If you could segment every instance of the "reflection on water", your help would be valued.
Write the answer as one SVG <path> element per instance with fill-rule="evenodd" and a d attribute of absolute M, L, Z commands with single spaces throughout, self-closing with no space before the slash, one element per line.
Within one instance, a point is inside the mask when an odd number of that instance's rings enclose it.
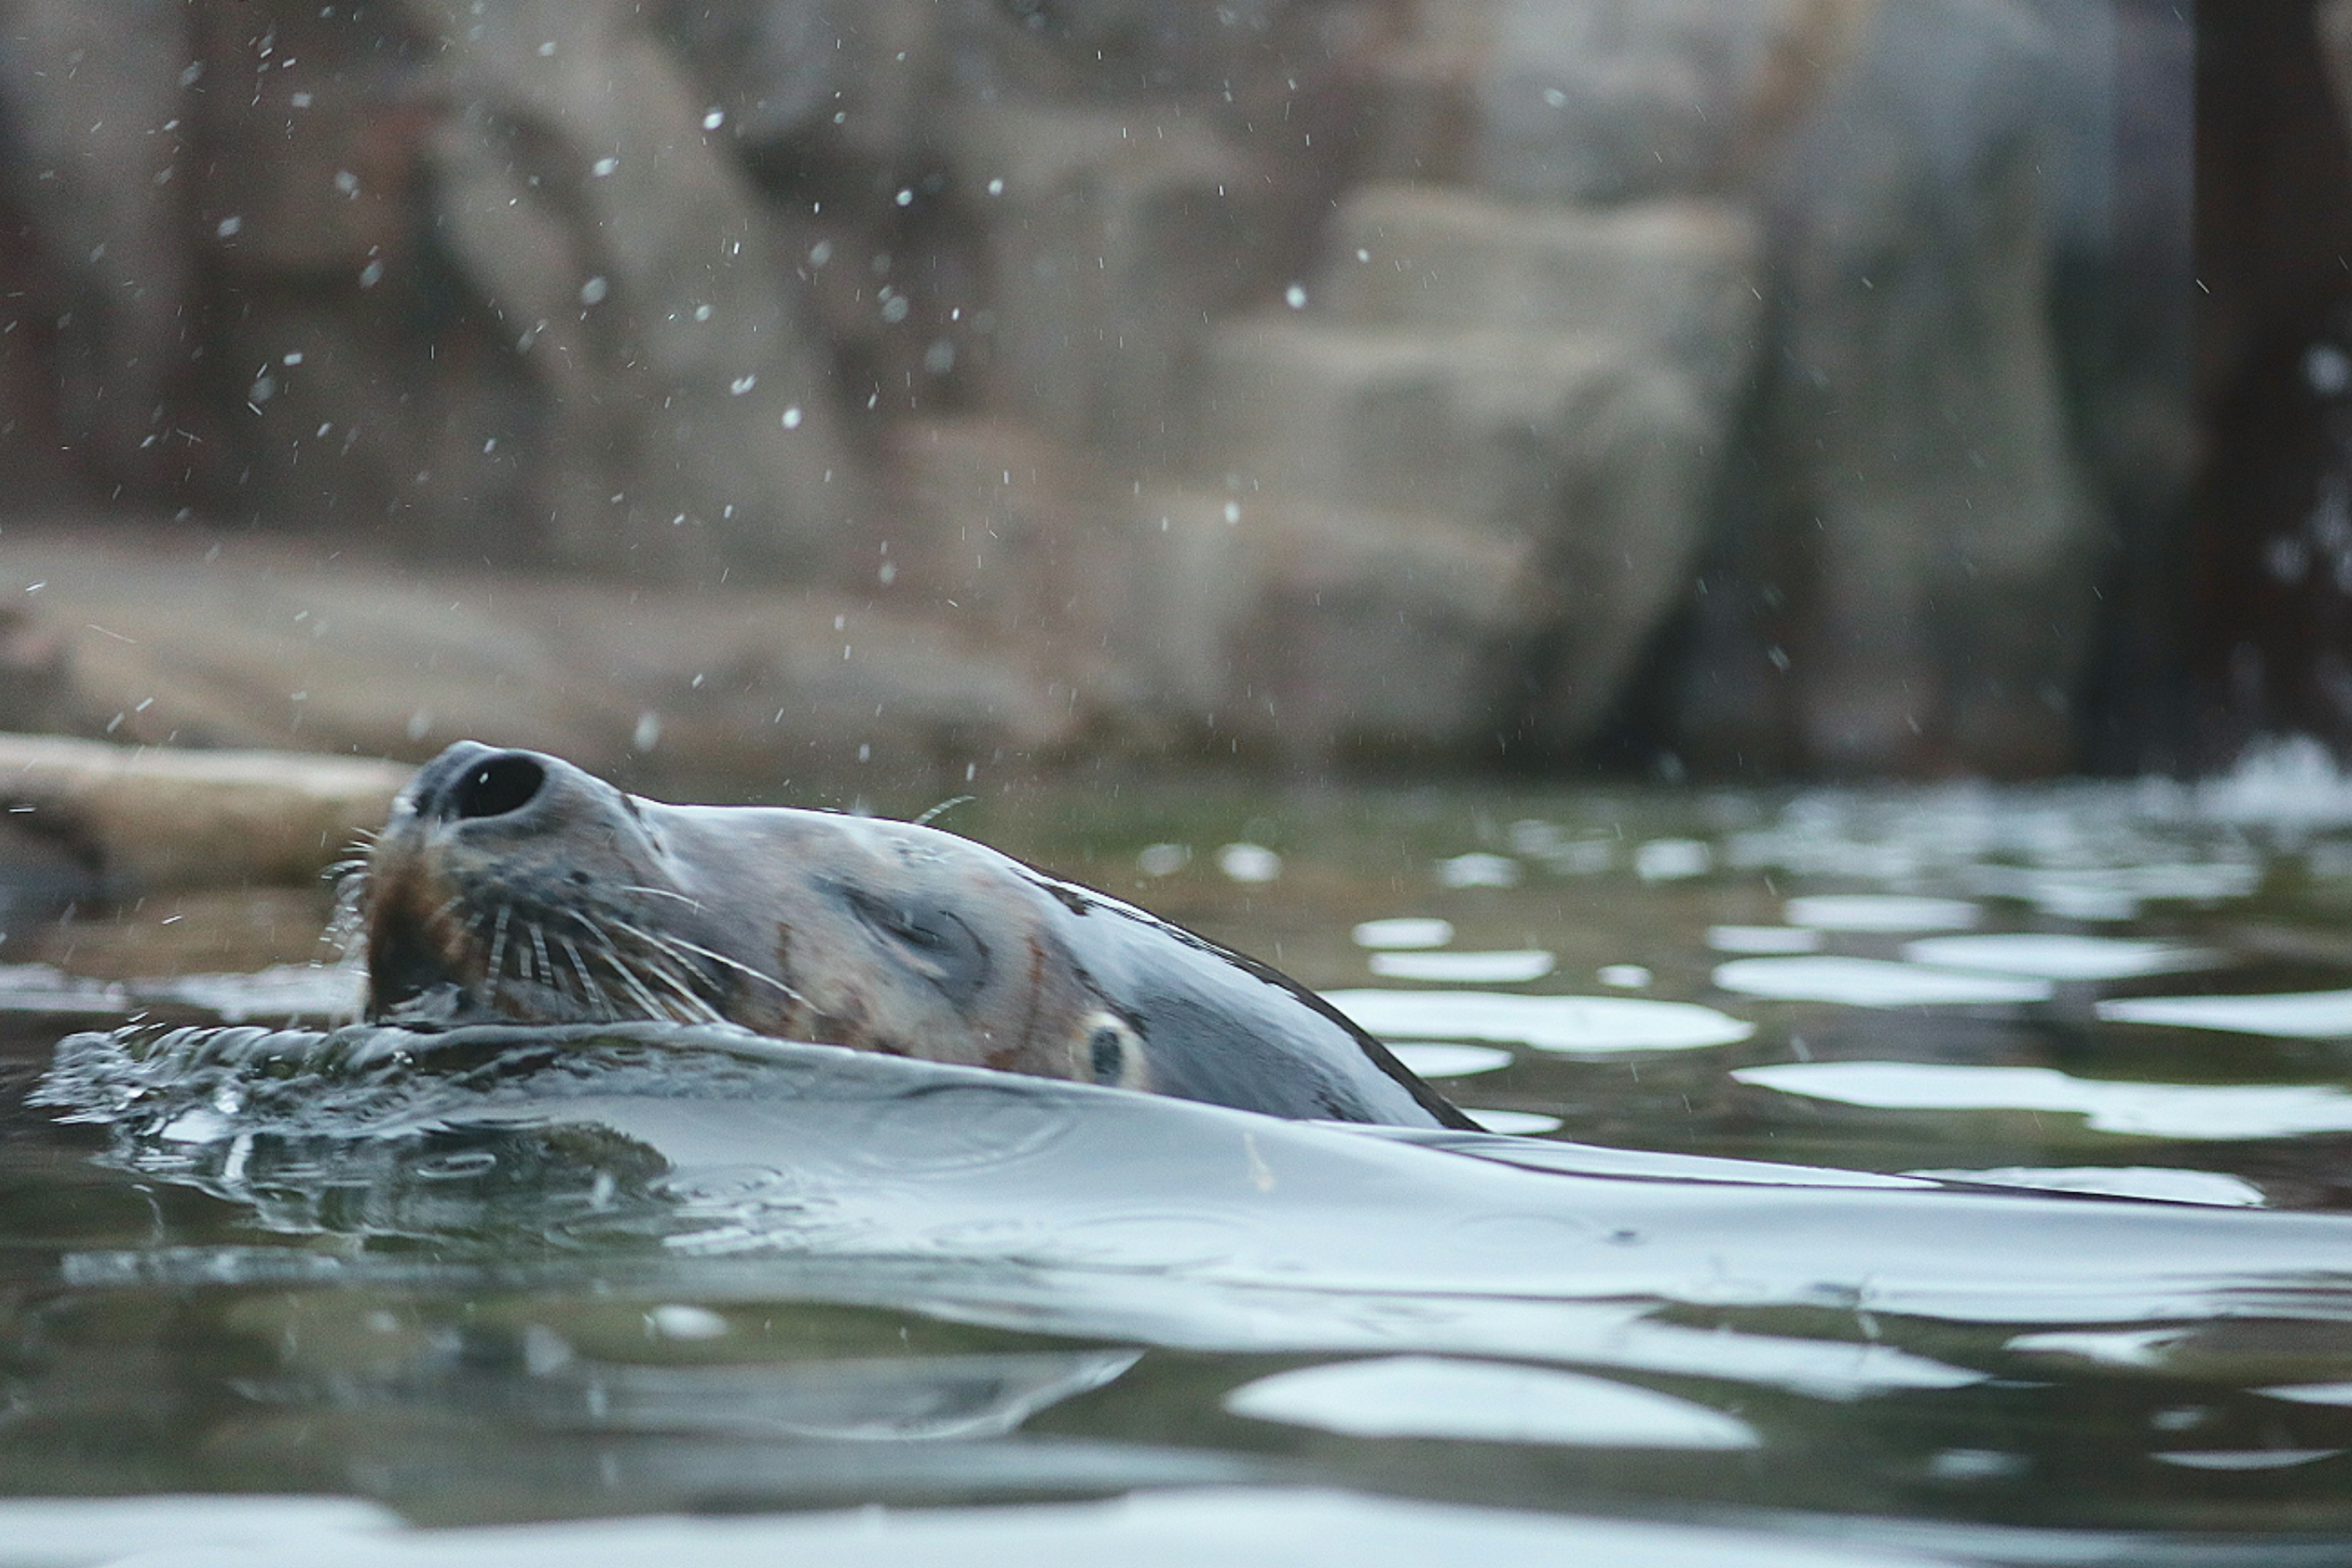
<path fill-rule="evenodd" d="M 1139 1504 L 907 1517 L 864 1540 L 887 1562 L 986 1542 L 1046 1562 L 1130 1553 L 1142 1519 L 1174 1540 L 1354 1546 L 1352 1561 L 2323 1563 L 2352 1525 L 2352 1092 L 2343 812 L 2263 816 L 2172 788 L 1864 796 L 1125 798 L 1086 816 L 1000 806 L 962 826 L 1283 963 L 1494 1125 L 1557 1129 L 1545 1139 L 1339 1128 L 694 1029 L 167 1031 L 219 1016 L 321 1020 L 349 998 L 332 972 L 89 984 L 55 971 L 0 971 L 10 1137 L 0 1144 L 0 1487 L 16 1497 L 252 1491 L 357 1495 L 438 1524 L 643 1512 L 1097 1499 L 1195 1487 Z M 217 1516 L 268 1561 L 356 1560 L 407 1542 L 388 1515 L 290 1502 Z M 831 1561 L 850 1547 L 820 1520 L 542 1538 L 580 1563 L 620 1547 Z M 108 1561 L 16 1542 L 143 1542 L 151 1514 L 0 1501 L 0 1563 Z M 1219 863 L 1236 844 L 1265 850 L 1255 881 Z"/>

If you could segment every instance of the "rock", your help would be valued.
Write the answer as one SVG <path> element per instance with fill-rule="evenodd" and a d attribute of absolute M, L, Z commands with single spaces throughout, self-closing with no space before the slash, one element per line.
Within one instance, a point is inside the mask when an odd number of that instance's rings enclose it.
<path fill-rule="evenodd" d="M 1476 169 L 1482 184 L 1508 195 L 1577 203 L 1721 191 L 1773 140 L 1791 111 L 1811 98 L 1815 79 L 1829 75 L 1875 8 L 1874 0 L 1505 0 L 1495 16 L 1491 60 L 1478 85 Z"/>
<path fill-rule="evenodd" d="M 47 736 L 0 734 L 0 794 L 14 826 L 77 847 L 117 900 L 153 890 L 197 887 L 315 883 L 326 868 L 346 858 L 360 835 L 378 829 L 409 768 L 374 760 L 275 752 L 173 751 Z"/>
<path fill-rule="evenodd" d="M 1530 576 L 1508 597 L 1527 668 L 1512 679 L 1494 659 L 1475 660 L 1495 682 L 1464 710 L 1479 715 L 1472 734 L 1501 728 L 1549 750 L 1579 744 L 1605 710 L 1644 640 L 1676 599 L 1702 532 L 1711 428 L 1687 381 L 1654 365 L 1649 354 L 1613 340 L 1558 334 L 1370 331 L 1287 320 L 1238 323 L 1220 332 L 1212 405 L 1221 440 L 1211 447 L 1238 487 L 1234 499 L 1245 516 L 1264 500 L 1280 511 L 1308 497 L 1318 504 L 1446 521 L 1449 551 L 1461 531 L 1484 532 L 1496 547 L 1517 552 Z"/>
<path fill-rule="evenodd" d="M 6 10 L 6 38 L 0 42 L 0 92 L 5 100 L 9 193 L 37 235 L 48 281 L 42 303 L 55 325 L 55 417 L 58 436 L 90 478 L 105 487 L 158 488 L 179 481 L 193 458 L 182 430 L 210 436 L 210 424 L 193 417 L 192 350 L 199 343 L 194 315 L 193 254 L 184 241 L 189 89 L 195 79 L 196 46 L 182 0 L 20 0 Z M 47 426 L 51 411 L 11 410 Z"/>
<path fill-rule="evenodd" d="M 1139 105 L 1128 111 L 1002 105 L 970 108 L 954 132 L 964 178 L 983 189 L 997 298 L 990 375 L 992 405 L 1034 420 L 1055 440 L 1146 464 L 1171 465 L 1191 457 L 1202 350 L 1213 320 L 1267 292 L 1283 272 L 1284 247 L 1267 237 L 1287 235 L 1267 170 L 1202 121 L 1169 105 Z"/>
<path fill-rule="evenodd" d="M 2321 54 L 2338 108 L 2348 132 L 2352 132 L 2352 0 L 2318 0 L 2314 9 L 2314 21 Z"/>
<path fill-rule="evenodd" d="M 1352 324 L 1612 338 L 1632 347 L 1658 351 L 1721 404 L 1744 389 L 1757 351 L 1761 255 L 1757 226 L 1740 208 L 1725 203 L 1672 199 L 1600 209 L 1506 201 L 1461 189 L 1375 184 L 1352 191 L 1332 221 L 1312 306 L 1318 312 Z"/>
<path fill-rule="evenodd" d="M 318 546 L 275 539 L 214 540 L 121 528 L 89 539 L 11 526 L 0 538 L 0 588 L 40 580 L 33 628 L 70 649 L 72 729 L 148 745 L 304 750 L 424 759 L 461 736 L 553 752 L 636 788 L 740 799 L 819 798 L 876 791 L 932 791 L 1058 755 L 1096 719 L 1093 696 L 984 625 L 958 626 L 857 595 L 818 589 L 679 588 L 352 563 Z"/>
<path fill-rule="evenodd" d="M 677 578 L 734 569 L 772 580 L 833 569 L 848 523 L 864 507 L 863 471 L 845 443 L 821 347 L 812 338 L 782 231 L 733 160 L 721 126 L 706 130 L 703 95 L 629 3 L 531 0 L 478 14 L 454 0 L 404 0 L 404 9 L 427 35 L 451 44 L 447 93 L 466 109 L 438 124 L 431 152 L 447 246 L 545 393 L 547 536 L 558 560 Z"/>
<path fill-rule="evenodd" d="M 0 731 L 38 731 L 67 728 L 74 716 L 72 666 L 68 641 L 62 632 L 42 626 L 21 605 L 0 607 Z"/>
<path fill-rule="evenodd" d="M 1244 488 L 1307 496 L 1360 506 L 1456 517 L 1512 532 L 1545 534 L 1562 495 L 1584 478 L 1562 471 L 1568 450 L 1603 405 L 1624 397 L 1670 402 L 1675 395 L 1624 346 L 1606 338 L 1358 329 L 1287 318 L 1253 318 L 1222 327 L 1215 340 L 1209 401 L 1212 463 L 1238 477 Z"/>
<path fill-rule="evenodd" d="M 1164 740 L 1217 755 L 1247 754 L 1309 767 L 1364 757 L 1456 757 L 1494 747 L 1507 720 L 1507 683 L 1529 617 L 1531 542 L 1445 515 L 1396 514 L 1278 496 L 1235 498 L 1221 491 L 1146 490 L 1137 502 L 1137 552 L 1111 641 L 1148 691 L 1138 710 L 1159 724 Z"/>
<path fill-rule="evenodd" d="M 1354 135 L 1355 174 L 1371 183 L 1414 183 L 1429 188 L 1466 185 L 1475 180 L 1478 135 L 1478 86 L 1494 51 L 1497 7 L 1494 0 L 1424 0 L 1402 18 L 1402 34 L 1371 58 L 1365 74 L 1362 120 Z"/>
<path fill-rule="evenodd" d="M 1772 526 L 1800 561 L 1802 631 L 1789 646 L 1802 756 L 1814 766 L 1857 772 L 1912 772 L 1954 766 L 2006 774 L 2062 771 L 2071 759 L 2073 700 L 2088 645 L 2101 544 L 2073 452 L 2051 324 L 2050 42 L 2032 16 L 2005 0 L 1925 0 L 1879 8 L 1853 68 L 1790 143 L 1773 190 L 1777 336 L 1764 421 Z"/>
<path fill-rule="evenodd" d="M 707 110 L 722 115 L 720 130 L 754 159 L 837 161 L 863 170 L 902 169 L 917 158 L 937 85 L 941 23 L 935 0 L 672 0 L 661 8 L 660 29 L 697 77 Z"/>
<path fill-rule="evenodd" d="M 440 79 L 422 63 L 424 43 L 385 8 L 276 6 L 200 6 L 203 73 L 189 109 L 210 155 L 191 170 L 193 246 L 223 291 L 207 352 L 226 363 L 215 383 L 230 462 L 214 502 L 229 513 L 347 538 L 393 537 L 419 553 L 520 563 L 542 557 L 541 394 L 482 305 L 478 289 L 455 265 L 434 210 L 437 186 L 428 151 L 445 106 Z"/>
<path fill-rule="evenodd" d="M 1029 426 L 1000 420 L 977 418 L 907 424 L 895 432 L 888 453 L 896 486 L 872 556 L 871 591 L 878 601 L 902 613 L 924 614 L 1008 647 L 1029 647 L 1075 679 L 1088 664 L 1099 664 L 1114 592 L 1134 565 L 1104 519 L 1122 512 L 1126 499 L 1086 456 L 1041 437 Z"/>

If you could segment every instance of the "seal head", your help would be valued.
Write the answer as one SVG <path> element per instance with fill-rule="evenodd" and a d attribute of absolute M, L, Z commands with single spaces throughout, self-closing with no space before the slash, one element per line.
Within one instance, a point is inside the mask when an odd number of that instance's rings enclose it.
<path fill-rule="evenodd" d="M 1132 907 L 929 826 L 790 808 L 679 806 L 639 799 L 551 755 L 459 742 L 424 767 L 402 794 L 369 858 L 359 895 L 373 1017 L 389 1022 L 730 1022 L 770 1036 L 1169 1094 L 1290 1117 L 1468 1128 L 1468 1120 L 1320 998 L 1271 969 Z"/>

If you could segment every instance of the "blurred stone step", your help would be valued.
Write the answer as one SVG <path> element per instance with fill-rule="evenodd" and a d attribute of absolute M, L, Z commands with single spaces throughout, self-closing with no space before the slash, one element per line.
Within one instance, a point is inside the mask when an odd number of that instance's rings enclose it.
<path fill-rule="evenodd" d="M 26 721 L 135 745 L 304 751 L 425 759 L 457 737 L 554 752 L 635 790 L 698 799 L 816 798 L 884 787 L 922 789 L 966 782 L 966 766 L 1055 752 L 1096 713 L 1096 698 L 1028 644 L 1000 634 L 984 616 L 958 621 L 920 603 L 900 607 L 871 575 L 867 591 L 661 586 L 353 561 L 309 542 L 263 535 L 207 536 L 172 527 L 47 528 L 11 522 L 0 539 L 0 590 L 26 611 L 19 636 L 37 648 L 55 647 L 56 689 Z"/>
<path fill-rule="evenodd" d="M 996 300 L 984 371 L 992 407 L 1033 420 L 1052 439 L 1149 463 L 1181 460 L 1194 436 L 1187 418 L 1200 345 L 1210 321 L 1262 294 L 1286 268 L 1296 229 L 1270 165 L 1176 104 L 1139 104 L 1121 110 L 992 103 L 966 107 L 953 121 L 960 163 L 977 187 L 969 198 L 984 213 Z"/>
<path fill-rule="evenodd" d="M 1111 646 L 1139 684 L 1138 708 L 1157 714 L 1171 740 L 1216 753 L 1270 755 L 1308 763 L 1370 755 L 1465 755 L 1490 743 L 1522 646 L 1538 611 L 1534 542 L 1439 515 L 1386 512 L 1300 497 L 1173 487 L 1146 489 L 1134 500 L 1134 563 Z"/>
<path fill-rule="evenodd" d="M 1634 344 L 1607 337 L 1344 327 L 1305 319 L 1259 317 L 1227 324 L 1212 340 L 1204 412 L 1207 465 L 1244 488 L 1313 497 L 1330 504 L 1474 521 L 1510 534 L 1548 532 L 1573 493 L 1592 487 L 1595 450 L 1625 431 L 1636 434 L 1663 460 L 1696 464 L 1708 434 L 1699 401 L 1684 378 Z"/>
<path fill-rule="evenodd" d="M 1448 183 L 1471 179 L 1478 143 L 1479 86 L 1487 74 L 1503 7 L 1500 0 L 1426 0 L 1410 8 L 1396 47 L 1379 51 L 1370 62 L 1362 89 L 1368 100 L 1362 118 L 1357 167 L 1360 179 Z"/>
<path fill-rule="evenodd" d="M 1674 198 L 1612 208 L 1580 208 L 1517 202 L 1465 190 L 1390 184 L 1360 187 L 1344 201 L 1328 236 L 1327 261 L 1308 300 L 1316 315 L 1354 326 L 1555 333 L 1604 333 L 1661 351 L 1711 395 L 1727 394 L 1744 378 L 1753 359 L 1761 294 L 1758 233 L 1754 221 L 1730 203 Z"/>
<path fill-rule="evenodd" d="M 325 868 L 349 855 L 355 839 L 382 826 L 393 797 L 409 776 L 407 766 L 376 759 L 259 751 L 192 751 L 121 745 L 59 736 L 0 733 L 0 803 L 5 803 L 7 829 L 70 851 L 113 897 L 187 887 L 315 884 Z"/>

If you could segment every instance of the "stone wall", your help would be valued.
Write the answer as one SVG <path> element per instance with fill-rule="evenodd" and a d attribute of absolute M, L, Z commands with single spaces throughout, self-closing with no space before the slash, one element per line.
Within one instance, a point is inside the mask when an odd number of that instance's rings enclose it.
<path fill-rule="evenodd" d="M 1283 760 L 1579 758 L 1605 733 L 1720 768 L 2036 772 L 2066 766 L 2118 516 L 2107 473 L 2143 472 L 2165 421 L 2100 419 L 2116 376 L 2054 326 L 2062 279 L 2107 279 L 2116 0 L 1258 0 L 1211 7 L 1112 0 L 0 0 L 6 189 L 36 246 L 26 289 L 48 377 L 0 380 L 0 424 L 56 431 L 93 498 L 298 531 L 401 558 L 850 593 L 1069 694 L 1068 745 Z"/>

